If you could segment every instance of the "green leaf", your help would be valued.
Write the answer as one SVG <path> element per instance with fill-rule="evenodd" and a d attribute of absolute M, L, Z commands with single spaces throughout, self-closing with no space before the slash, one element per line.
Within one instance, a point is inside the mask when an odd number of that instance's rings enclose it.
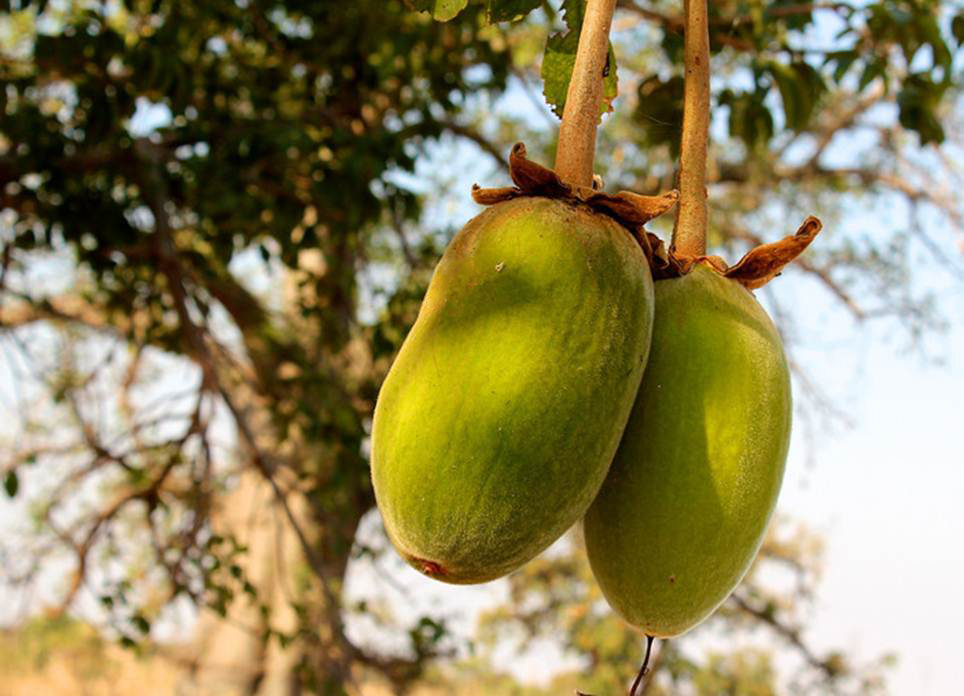
<path fill-rule="evenodd" d="M 577 34 L 582 25 L 585 14 L 585 4 L 586 0 L 564 0 L 561 9 L 564 14 L 564 19 L 569 30 L 575 30 Z"/>
<path fill-rule="evenodd" d="M 664 31 L 662 39 L 660 43 L 662 49 L 666 57 L 671 63 L 680 64 L 684 63 L 685 44 L 682 32 L 668 31 Z"/>
<path fill-rule="evenodd" d="M 807 125 L 826 86 L 820 74 L 810 65 L 802 61 L 796 61 L 788 65 L 774 61 L 766 63 L 766 68 L 776 84 L 782 99 L 787 127 L 799 131 Z"/>
<path fill-rule="evenodd" d="M 930 15 L 926 15 L 918 19 L 917 24 L 917 32 L 921 39 L 931 47 L 934 65 L 943 67 L 949 69 L 952 64 L 952 57 L 951 52 L 941 33 L 936 16 Z"/>
<path fill-rule="evenodd" d="M 960 46 L 964 45 L 964 13 L 960 13 L 954 17 L 951 23 L 951 31 L 954 38 L 958 45 Z"/>
<path fill-rule="evenodd" d="M 151 626 L 150 622 L 141 614 L 136 614 L 131 618 L 131 622 L 133 625 L 140 633 L 145 634 L 149 633 Z"/>
<path fill-rule="evenodd" d="M 565 0 L 563 8 L 568 29 L 565 33 L 556 34 L 549 37 L 544 55 L 541 74 L 544 82 L 544 94 L 549 105 L 557 116 L 562 117 L 569 85 L 572 75 L 584 13 L 584 0 Z M 612 102 L 618 94 L 618 80 L 616 72 L 616 59 L 612 44 L 610 44 L 606 70 L 604 74 L 603 98 L 600 105 L 600 115 L 610 112 Z"/>
<path fill-rule="evenodd" d="M 751 92 L 734 92 L 730 90 L 726 90 L 720 95 L 719 104 L 730 108 L 729 123 L 730 134 L 741 139 L 751 148 L 758 143 L 766 143 L 774 134 L 773 118 L 764 103 L 764 99 L 767 93 L 764 89 Z"/>
<path fill-rule="evenodd" d="M 488 22 L 493 23 L 503 21 L 510 21 L 517 20 L 522 18 L 541 5 L 541 0 L 487 0 L 486 5 L 486 17 Z"/>
<path fill-rule="evenodd" d="M 859 81 L 858 91 L 862 91 L 877 78 L 881 76 L 887 82 L 886 71 L 887 66 L 886 61 L 880 59 L 876 59 L 867 63 Z"/>
<path fill-rule="evenodd" d="M 441 21 L 447 21 L 452 19 L 458 15 L 468 4 L 468 0 L 410 0 L 411 4 L 417 11 L 430 13 L 434 19 Z"/>
<path fill-rule="evenodd" d="M 19 489 L 19 480 L 15 470 L 9 470 L 4 477 L 4 488 L 8 496 L 11 498 L 15 497 Z"/>
<path fill-rule="evenodd" d="M 684 81 L 681 76 L 674 76 L 665 81 L 657 75 L 652 75 L 641 82 L 638 91 L 638 104 L 634 113 L 634 117 L 645 136 L 645 143 L 650 146 L 669 145 L 673 157 L 679 154 L 683 111 Z"/>
<path fill-rule="evenodd" d="M 907 78 L 897 96 L 897 102 L 899 109 L 899 121 L 902 126 L 918 133 L 922 144 L 943 142 L 945 135 L 943 127 L 937 115 L 937 108 L 947 87 L 946 83 L 935 83 L 925 74 L 915 74 Z"/>
<path fill-rule="evenodd" d="M 776 62 L 770 62 L 767 67 L 781 95 L 787 127 L 795 130 L 799 129 L 804 120 L 804 113 L 806 109 L 806 100 L 802 86 L 796 80 L 792 70 L 786 65 Z"/>
<path fill-rule="evenodd" d="M 844 50 L 828 53 L 825 63 L 829 65 L 835 62 L 836 66 L 832 74 L 833 79 L 838 85 L 858 58 L 858 52 L 851 50 Z"/>

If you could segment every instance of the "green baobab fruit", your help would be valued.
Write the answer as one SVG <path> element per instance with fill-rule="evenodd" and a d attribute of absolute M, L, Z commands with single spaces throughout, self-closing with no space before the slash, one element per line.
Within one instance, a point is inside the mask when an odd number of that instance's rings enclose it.
<path fill-rule="evenodd" d="M 686 276 L 656 282 L 656 312 L 650 356 L 633 410 L 609 474 L 584 520 L 585 542 L 592 569 L 608 602 L 629 622 L 655 637 L 671 637 L 687 631 L 712 613 L 739 583 L 758 551 L 781 485 L 790 434 L 791 399 L 788 367 L 778 333 L 762 307 L 745 287 L 699 264 Z"/>
<path fill-rule="evenodd" d="M 494 205 L 469 222 L 454 238 L 437 266 L 417 319 L 383 385 L 375 411 L 372 438 L 372 476 L 376 498 L 389 536 L 403 558 L 424 574 L 451 583 L 481 583 L 509 573 L 548 546 L 584 514 L 603 481 L 630 412 L 649 351 L 653 311 L 653 286 L 647 260 L 631 234 L 615 221 L 580 204 L 546 198 L 523 197 Z"/>

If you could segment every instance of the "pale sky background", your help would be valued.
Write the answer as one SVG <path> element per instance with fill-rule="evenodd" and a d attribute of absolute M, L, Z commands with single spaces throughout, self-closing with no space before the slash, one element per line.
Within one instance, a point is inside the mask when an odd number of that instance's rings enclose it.
<path fill-rule="evenodd" d="M 946 332 L 926 337 L 922 350 L 909 350 L 891 322 L 855 324 L 824 290 L 800 274 L 791 271 L 775 281 L 761 298 L 766 303 L 769 292 L 795 320 L 794 356 L 852 421 L 853 427 L 828 433 L 817 427 L 808 441 L 800 421 L 795 428 L 779 513 L 803 521 L 826 538 L 825 572 L 805 636 L 818 648 L 841 648 L 867 661 L 885 652 L 896 652 L 900 659 L 889 680 L 892 695 L 941 696 L 960 693 L 964 679 L 964 414 L 964 281 L 943 273 L 919 274 L 919 280 L 939 296 L 939 309 L 950 325 Z M 450 220 L 456 227 L 479 210 L 469 201 L 469 185 L 475 181 L 496 186 L 504 182 L 486 179 L 494 171 L 488 161 L 467 144 L 432 146 L 433 158 L 422 163 L 423 175 L 431 168 L 460 183 L 453 189 L 458 198 L 445 198 L 433 212 L 433 219 Z M 464 617 L 504 596 L 504 584 L 456 588 L 432 582 L 405 568 L 397 579 L 429 605 L 438 602 Z M 899 202 L 885 200 L 872 211 L 857 205 L 823 234 L 862 236 L 904 221 Z M 947 255 L 961 261 L 960 239 L 937 224 L 930 230 Z M 23 511 L 0 495 L 0 534 L 9 533 L 14 518 Z M 138 128 L 145 130 L 167 119 L 164 110 L 145 109 L 138 118 Z M 536 665 L 529 661 L 519 669 L 544 678 L 553 666 L 552 650 Z M 383 584 L 377 578 L 352 576 L 351 583 L 359 593 Z M 516 93 L 508 96 L 507 109 L 531 112 L 531 103 Z M 793 231 L 800 220 L 793 219 L 782 230 L 759 230 L 770 241 Z M 8 377 L 0 371 L 0 389 L 9 389 Z M 356 623 L 351 630 L 366 633 L 367 627 Z"/>
<path fill-rule="evenodd" d="M 947 335 L 936 341 L 947 360 L 945 367 L 923 363 L 916 355 L 899 356 L 878 330 L 854 328 L 852 345 L 799 351 L 836 400 L 854 419 L 854 429 L 815 445 L 812 468 L 806 465 L 807 446 L 796 431 L 779 511 L 805 521 L 826 537 L 826 573 L 818 594 L 817 611 L 808 633 L 818 644 L 839 645 L 866 657 L 890 650 L 902 656 L 893 683 L 895 694 L 958 694 L 964 681 L 961 631 L 964 621 L 964 460 L 961 447 L 964 422 L 964 295 L 960 284 L 943 292 L 942 308 L 953 324 Z M 814 343 L 822 343 L 821 324 L 831 333 L 840 327 L 842 311 L 822 312 L 802 300 L 790 305 L 799 316 L 813 316 Z M 775 290 L 791 294 L 793 288 Z"/>

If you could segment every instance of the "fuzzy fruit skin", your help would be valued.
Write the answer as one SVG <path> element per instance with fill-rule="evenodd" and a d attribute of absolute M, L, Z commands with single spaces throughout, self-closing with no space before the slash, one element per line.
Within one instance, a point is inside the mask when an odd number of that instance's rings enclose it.
<path fill-rule="evenodd" d="M 521 198 L 494 205 L 469 222 L 450 243 L 435 271 L 418 316 L 383 385 L 374 414 L 371 464 L 374 489 L 388 535 L 402 556 L 415 568 L 435 579 L 462 584 L 484 582 L 507 574 L 542 551 L 583 515 L 602 484 L 630 412 L 649 351 L 653 312 L 653 286 L 647 261 L 632 236 L 612 219 L 571 203 L 543 198 Z"/>
<path fill-rule="evenodd" d="M 584 520 L 585 542 L 592 570 L 607 600 L 626 620 L 654 637 L 671 637 L 689 630 L 711 614 L 728 596 L 744 576 L 759 549 L 782 482 L 791 426 L 791 398 L 788 366 L 777 331 L 758 301 L 741 285 L 699 265 L 685 277 L 656 282 L 656 319 L 649 360 L 632 414 L 607 479 Z"/>

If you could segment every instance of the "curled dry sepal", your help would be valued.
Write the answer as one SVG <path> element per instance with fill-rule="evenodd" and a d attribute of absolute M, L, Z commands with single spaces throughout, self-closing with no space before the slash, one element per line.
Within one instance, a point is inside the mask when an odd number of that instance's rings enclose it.
<path fill-rule="evenodd" d="M 626 191 L 611 195 L 600 191 L 597 177 L 592 188 L 573 186 L 566 183 L 552 170 L 528 159 L 525 146 L 520 142 L 513 146 L 509 159 L 510 175 L 515 185 L 510 187 L 485 189 L 474 184 L 472 191 L 473 200 L 482 205 L 491 205 L 522 196 L 540 196 L 552 198 L 567 199 L 585 204 L 597 211 L 611 216 L 633 233 L 654 268 L 661 262 L 654 256 L 662 243 L 660 239 L 643 229 L 643 225 L 650 220 L 670 210 L 678 202 L 679 192 L 674 190 L 657 196 L 646 196 Z"/>
<path fill-rule="evenodd" d="M 751 290 L 761 287 L 780 274 L 781 270 L 803 252 L 823 227 L 817 217 L 809 216 L 795 233 L 776 242 L 761 245 L 751 250 L 735 265 L 730 266 L 719 256 L 682 257 L 667 249 L 660 237 L 643 229 L 645 223 L 670 210 L 679 200 L 679 192 L 675 190 L 655 196 L 646 196 L 623 190 L 613 195 L 600 191 L 601 186 L 580 187 L 567 184 L 552 170 L 528 159 L 525 145 L 520 142 L 513 146 L 509 159 L 509 167 L 514 186 L 498 188 L 482 188 L 476 183 L 472 189 L 472 197 L 479 205 L 492 205 L 521 196 L 539 196 L 568 199 L 588 205 L 595 210 L 613 217 L 632 233 L 648 258 L 655 280 L 686 275 L 695 263 L 702 263 Z"/>
<path fill-rule="evenodd" d="M 761 287 L 780 274 L 783 268 L 791 262 L 807 248 L 822 228 L 821 220 L 813 216 L 809 216 L 795 233 L 776 242 L 760 245 L 749 251 L 734 266 L 728 266 L 720 256 L 704 256 L 688 259 L 671 256 L 676 265 L 677 275 L 687 273 L 694 263 L 705 263 L 724 276 L 733 279 L 751 290 Z"/>

